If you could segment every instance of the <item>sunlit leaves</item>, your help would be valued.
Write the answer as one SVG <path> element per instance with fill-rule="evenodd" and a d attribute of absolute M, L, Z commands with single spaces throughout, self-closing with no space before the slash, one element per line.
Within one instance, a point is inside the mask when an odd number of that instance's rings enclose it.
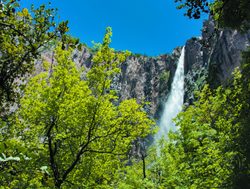
<path fill-rule="evenodd" d="M 56 31 L 54 17 L 55 19 L 56 10 L 52 8 L 47 9 L 44 4 L 36 9 L 33 6 L 30 11 L 26 7 L 20 10 L 18 1 L 5 0 L 1 3 L 0 26 L 0 49 L 1 55 L 0 66 L 1 70 L 0 77 L 0 105 L 6 107 L 1 109 L 1 116 L 4 114 L 8 106 L 8 103 L 15 102 L 18 98 L 22 88 L 25 82 L 23 80 L 33 71 L 34 63 L 33 61 L 40 55 L 42 49 L 46 47 L 47 49 L 50 42 L 58 37 L 58 35 Z"/>
<path fill-rule="evenodd" d="M 62 186 L 68 187 L 77 186 L 104 186 L 110 184 L 118 168 L 123 166 L 123 161 L 126 159 L 132 143 L 138 137 L 145 137 L 151 132 L 151 128 L 154 124 L 143 110 L 142 105 L 137 104 L 136 100 L 133 99 L 119 102 L 115 92 L 110 87 L 113 77 L 121 70 L 117 67 L 123 61 L 129 53 L 118 53 L 109 47 L 111 34 L 111 29 L 108 28 L 102 45 L 93 59 L 93 66 L 87 74 L 86 80 L 81 80 L 81 70 L 77 69 L 75 64 L 71 59 L 71 50 L 61 50 L 60 43 L 55 53 L 56 63 L 50 66 L 47 61 L 44 65 L 48 68 L 30 80 L 25 90 L 25 94 L 21 101 L 21 107 L 17 116 L 17 127 L 16 132 L 20 134 L 20 140 L 30 149 L 34 149 L 32 153 L 28 153 L 32 158 L 32 162 L 37 166 L 39 171 L 48 177 L 47 180 L 54 179 L 54 186 L 58 188 Z M 46 170 L 40 168 L 49 165 Z M 48 186 L 50 181 L 45 182 Z"/>
<path fill-rule="evenodd" d="M 238 68 L 234 73 L 234 78 L 229 86 L 225 87 L 220 86 L 215 90 L 211 90 L 208 85 L 205 85 L 202 91 L 197 93 L 197 100 L 194 104 L 187 107 L 184 111 L 179 114 L 175 120 L 180 129 L 175 133 L 169 133 L 169 141 L 161 140 L 156 145 L 151 147 L 146 158 L 147 172 L 147 179 L 143 180 L 142 165 L 142 161 L 135 161 L 129 170 L 124 171 L 124 178 L 120 178 L 117 185 L 123 188 L 137 188 L 141 186 L 146 187 L 149 181 L 155 188 L 245 188 L 249 186 L 249 129 L 248 114 L 249 100 L 246 96 L 249 87 L 241 81 L 249 82 L 248 77 L 245 73 L 247 68 L 246 63 L 241 74 Z"/>

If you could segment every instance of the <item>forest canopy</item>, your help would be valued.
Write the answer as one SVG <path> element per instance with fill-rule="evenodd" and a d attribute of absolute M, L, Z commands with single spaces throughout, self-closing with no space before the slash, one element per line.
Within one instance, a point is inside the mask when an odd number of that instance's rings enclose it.
<path fill-rule="evenodd" d="M 102 43 L 97 45 L 91 58 L 91 65 L 89 71 L 78 65 L 73 61 L 73 52 L 82 49 L 80 41 L 67 34 L 69 30 L 68 21 L 56 24 L 56 9 L 42 5 L 36 9 L 21 8 L 17 0 L 3 0 L 0 6 L 0 155 L 0 188 L 118 188 L 122 189 L 145 188 L 250 188 L 250 144 L 249 140 L 250 132 L 250 49 L 242 53 L 241 66 L 235 70 L 229 83 L 212 90 L 206 83 L 201 91 L 196 91 L 197 100 L 185 107 L 175 120 L 176 125 L 180 128 L 175 132 L 170 132 L 168 140 L 163 139 L 156 143 L 146 144 L 148 139 L 155 133 L 155 122 L 145 110 L 145 102 L 138 103 L 137 99 L 131 99 L 121 100 L 117 92 L 112 86 L 113 79 L 121 72 L 121 64 L 132 54 L 127 51 L 117 51 L 110 47 L 112 32 L 111 28 L 107 27 Z M 191 18 L 200 18 L 202 12 L 211 14 L 221 28 L 228 27 L 244 31 L 249 28 L 249 0 L 217 0 L 211 3 L 205 0 L 174 0 L 183 8 L 187 10 L 186 15 Z M 49 60 L 42 59 L 41 55 L 46 51 L 51 51 L 53 57 Z M 40 60 L 39 71 L 36 70 L 35 63 Z M 141 151 L 135 153 L 137 146 Z"/>

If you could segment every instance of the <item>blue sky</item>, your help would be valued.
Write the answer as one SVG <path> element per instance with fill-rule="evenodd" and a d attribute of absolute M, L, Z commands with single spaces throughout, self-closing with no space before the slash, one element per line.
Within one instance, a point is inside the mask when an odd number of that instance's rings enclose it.
<path fill-rule="evenodd" d="M 60 20 L 69 20 L 70 32 L 72 36 L 80 38 L 80 40 L 90 46 L 92 46 L 92 41 L 101 42 L 107 25 L 113 28 L 112 47 L 118 50 L 129 50 L 135 53 L 147 54 L 152 56 L 171 52 L 175 47 L 184 45 L 186 40 L 194 36 L 201 36 L 202 20 L 191 20 L 183 16 L 183 11 L 176 10 L 174 0 L 69 0 L 51 0 L 52 6 L 59 9 L 58 13 L 60 17 Z M 33 3 L 37 5 L 48 2 L 48 0 L 38 0 L 34 1 L 28 0 L 20 0 L 21 4 L 24 6 L 28 6 Z"/>

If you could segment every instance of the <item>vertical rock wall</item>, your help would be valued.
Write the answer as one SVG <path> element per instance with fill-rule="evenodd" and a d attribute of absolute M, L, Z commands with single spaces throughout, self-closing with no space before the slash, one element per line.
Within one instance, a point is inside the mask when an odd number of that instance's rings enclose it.
<path fill-rule="evenodd" d="M 200 90 L 204 84 L 204 83 L 208 83 L 212 88 L 216 88 L 219 85 L 226 85 L 231 77 L 233 71 L 236 67 L 240 65 L 241 59 L 241 52 L 247 49 L 250 44 L 250 31 L 245 33 L 241 33 L 235 30 L 226 29 L 222 30 L 216 30 L 214 26 L 214 22 L 210 19 L 204 22 L 201 38 L 193 38 L 187 41 L 186 45 L 185 64 L 185 102 L 192 103 L 194 99 L 193 91 Z"/>
<path fill-rule="evenodd" d="M 202 37 L 198 38 L 192 38 L 186 42 L 185 47 L 185 102 L 190 103 L 194 102 L 194 91 L 201 89 L 205 82 L 209 83 L 214 88 L 220 84 L 225 84 L 230 77 L 233 70 L 240 65 L 241 56 L 241 52 L 249 46 L 250 32 L 243 34 L 233 30 L 215 30 L 213 21 L 211 19 L 204 22 L 202 33 Z M 146 111 L 152 116 L 156 118 L 159 118 L 162 111 L 163 105 L 167 98 L 173 77 L 175 73 L 177 63 L 180 55 L 181 47 L 174 49 L 173 53 L 152 57 L 141 55 L 131 55 L 125 62 L 121 64 L 121 73 L 115 77 L 112 84 L 112 88 L 116 90 L 121 100 L 131 98 L 136 98 L 138 102 L 150 102 L 150 105 L 145 106 Z M 76 63 L 78 67 L 85 66 L 85 72 L 91 69 L 92 63 L 93 52 L 86 47 L 80 52 L 76 50 L 73 55 L 73 59 Z M 49 61 L 52 52 L 47 52 L 44 57 Z"/>

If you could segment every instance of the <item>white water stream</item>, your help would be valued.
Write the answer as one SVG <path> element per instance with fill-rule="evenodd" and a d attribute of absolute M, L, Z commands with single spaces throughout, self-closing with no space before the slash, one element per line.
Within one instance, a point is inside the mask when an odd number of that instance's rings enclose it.
<path fill-rule="evenodd" d="M 171 90 L 164 106 L 164 109 L 161 118 L 160 117 L 159 129 L 158 133 L 155 136 L 155 140 L 156 142 L 164 136 L 167 140 L 167 136 L 170 130 L 175 131 L 177 129 L 173 121 L 173 120 L 182 109 L 183 104 L 184 100 L 184 61 L 185 47 L 183 47 L 182 50 L 181 55 L 178 62 L 177 67 L 171 87 Z"/>

